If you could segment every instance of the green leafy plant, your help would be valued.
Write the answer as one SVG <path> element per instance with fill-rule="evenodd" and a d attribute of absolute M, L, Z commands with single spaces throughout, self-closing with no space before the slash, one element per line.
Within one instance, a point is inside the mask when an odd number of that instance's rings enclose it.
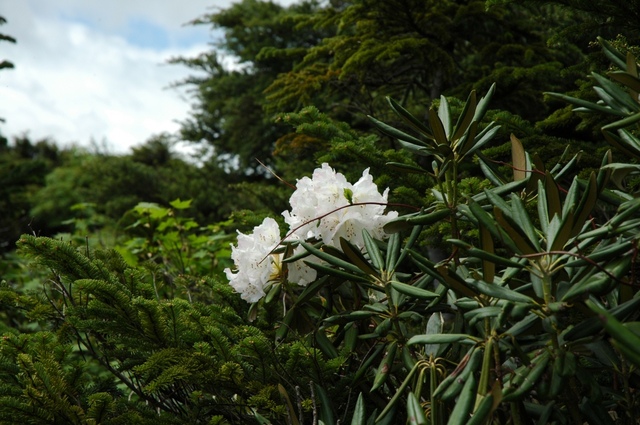
<path fill-rule="evenodd" d="M 324 277 L 307 287 L 287 315 L 306 314 L 323 321 L 315 336 L 324 353 L 348 353 L 347 367 L 354 372 L 351 387 L 363 389 L 353 423 L 366 423 L 365 409 L 373 409 L 377 423 L 408 419 L 417 423 L 522 423 L 529 417 L 540 423 L 613 423 L 612 417 L 632 424 L 640 406 L 634 394 L 638 355 L 634 321 L 639 300 L 634 289 L 640 201 L 619 191 L 606 188 L 617 165 L 613 165 L 611 153 L 604 155 L 601 169 L 584 181 L 574 177 L 569 187 L 562 187 L 560 178 L 566 178 L 576 160 L 547 169 L 540 159 L 528 157 L 517 137 L 512 136 L 513 178 L 509 179 L 479 151 L 496 131 L 493 123 L 478 131 L 490 94 L 478 102 L 472 93 L 455 125 L 444 97 L 437 109 L 430 109 L 428 124 L 420 121 L 391 99 L 390 106 L 417 135 L 412 135 L 373 119 L 376 126 L 408 150 L 431 161 L 430 169 L 402 164 L 388 164 L 406 172 L 428 174 L 434 181 L 435 202 L 418 213 L 402 216 L 384 228 L 393 234 L 387 243 L 373 240 L 365 234 L 366 246 L 361 251 L 343 239 L 339 251 L 326 246 L 303 245 L 307 251 L 329 264 L 320 268 Z M 449 250 L 443 261 L 432 261 L 417 248 L 422 228 L 444 220 L 450 221 Z M 459 194 L 460 166 L 476 152 L 482 172 L 494 185 L 478 194 Z M 634 106 L 619 111 L 620 101 L 608 105 L 618 116 L 631 113 L 630 118 L 603 128 L 603 133 L 618 129 L 618 137 L 605 136 L 617 148 L 622 144 L 634 146 L 633 130 L 621 129 L 636 123 L 637 95 Z M 477 229 L 478 240 L 463 239 L 458 223 Z M 616 210 L 610 217 L 601 217 L 596 208 L 598 202 L 610 203 Z M 615 90 L 608 82 L 598 93 L 604 95 Z M 312 300 L 316 294 L 324 301 L 320 305 Z"/>
<path fill-rule="evenodd" d="M 550 165 L 527 153 L 517 134 L 510 137 L 512 164 L 498 164 L 482 153 L 498 133 L 498 125 L 484 120 L 494 89 L 479 99 L 472 91 L 455 119 L 445 97 L 429 110 L 427 123 L 413 115 L 400 103 L 390 99 L 389 106 L 403 124 L 403 130 L 372 117 L 373 125 L 418 158 L 415 162 L 390 162 L 387 167 L 432 182 L 428 203 L 415 212 L 395 218 L 381 211 L 387 202 L 366 171 L 354 186 L 323 163 L 324 178 L 304 183 L 319 191 L 331 185 L 340 189 L 326 211 L 310 218 L 304 202 L 316 195 L 306 192 L 284 219 L 295 228 L 283 237 L 275 220 L 268 217 L 252 236 L 240 235 L 234 260 L 250 262 L 252 274 L 224 270 L 227 277 L 249 286 L 259 267 L 266 271 L 266 293 L 240 299 L 222 275 L 228 254 L 228 236 L 182 216 L 190 201 L 174 201 L 169 208 L 149 203 L 137 205 L 128 215 L 130 238 L 110 251 L 43 237 L 23 236 L 18 243 L 22 255 L 51 271 L 38 290 L 21 292 L 7 283 L 0 288 L 2 306 L 17 311 L 31 322 L 31 328 L 9 329 L 0 342 L 0 421 L 9 422 L 18 418 L 27 423 L 204 423 L 369 424 L 415 423 L 420 424 L 584 424 L 636 423 L 640 410 L 638 395 L 639 352 L 637 255 L 640 221 L 640 202 L 632 189 L 638 120 L 636 59 L 627 56 L 624 71 L 610 74 L 624 89 L 605 79 L 594 77 L 605 106 L 568 99 L 592 111 L 610 113 L 620 119 L 602 130 L 613 147 L 632 157 L 631 164 L 614 163 L 612 151 L 603 156 L 600 169 L 585 178 L 573 177 L 577 160 Z M 352 209 L 365 217 L 385 217 L 384 232 L 353 226 L 341 233 L 320 220 Z M 316 273 L 305 285 L 292 285 L 294 266 L 303 264 Z M 435 229 L 447 229 L 438 248 L 429 245 Z M 474 184 L 466 180 L 475 166 L 487 181 Z M 609 57 L 621 57 L 605 43 Z M 376 200 L 358 201 L 363 192 Z"/>

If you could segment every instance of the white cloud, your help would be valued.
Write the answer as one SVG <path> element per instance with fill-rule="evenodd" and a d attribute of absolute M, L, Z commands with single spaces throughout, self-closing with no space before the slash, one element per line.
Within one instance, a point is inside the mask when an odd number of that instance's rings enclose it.
<path fill-rule="evenodd" d="M 189 104 L 183 93 L 166 87 L 192 74 L 186 67 L 165 64 L 168 58 L 176 56 L 194 56 L 210 48 L 211 36 L 209 28 L 184 26 L 186 22 L 230 5 L 230 0 L 192 0 L 186 1 L 164 0 L 112 0 L 108 2 L 85 0 L 4 0 L 2 14 L 9 23 L 0 27 L 0 31 L 18 39 L 17 45 L 1 42 L 0 58 L 12 61 L 17 68 L 0 72 L 0 117 L 6 118 L 6 123 L 0 125 L 0 131 L 9 138 L 27 131 L 32 139 L 50 137 L 60 144 L 88 145 L 92 139 L 101 144 L 104 139 L 112 151 L 126 154 L 131 146 L 142 143 L 152 135 L 162 132 L 175 132 L 180 127 L 177 122 L 188 116 Z"/>

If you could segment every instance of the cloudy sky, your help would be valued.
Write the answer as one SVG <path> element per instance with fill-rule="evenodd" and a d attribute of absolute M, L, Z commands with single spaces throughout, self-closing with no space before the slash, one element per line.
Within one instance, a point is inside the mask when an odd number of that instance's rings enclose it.
<path fill-rule="evenodd" d="M 7 21 L 0 31 L 17 39 L 16 45 L 0 41 L 0 58 L 14 63 L 16 69 L 0 71 L 0 116 L 7 121 L 0 124 L 0 132 L 8 138 L 27 132 L 32 139 L 50 137 L 63 146 L 73 144 L 88 147 L 93 140 L 113 153 L 128 153 L 130 147 L 142 143 L 154 134 L 176 131 L 179 126 L 177 122 L 188 115 L 189 101 L 183 90 L 168 88 L 171 83 L 182 79 L 193 72 L 181 66 L 165 64 L 168 58 L 176 56 L 193 56 L 208 49 L 208 44 L 218 36 L 205 27 L 184 26 L 188 21 L 229 5 L 233 0 L 111 0 L 107 2 L 94 0 L 0 0 L 0 13 Z"/>

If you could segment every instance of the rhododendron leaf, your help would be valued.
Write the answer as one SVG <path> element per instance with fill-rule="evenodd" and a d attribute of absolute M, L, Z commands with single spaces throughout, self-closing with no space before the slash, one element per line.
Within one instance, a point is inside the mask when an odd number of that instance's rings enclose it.
<path fill-rule="evenodd" d="M 477 104 L 476 97 L 476 91 L 472 90 L 467 99 L 465 103 L 464 108 L 462 112 L 457 121 L 453 135 L 451 138 L 454 142 L 458 141 L 467 130 L 472 120 L 475 113 Z"/>
<path fill-rule="evenodd" d="M 369 282 L 369 279 L 363 276 L 354 274 L 338 269 L 334 268 L 324 265 L 316 263 L 305 262 L 308 266 L 324 274 L 330 275 L 332 276 L 341 278 L 348 281 Z"/>
<path fill-rule="evenodd" d="M 384 264 L 381 252 L 375 240 L 371 236 L 369 232 L 365 229 L 363 232 L 363 237 L 366 249 L 366 250 L 373 265 L 377 270 L 382 270 Z"/>
<path fill-rule="evenodd" d="M 344 238 L 340 238 L 340 245 L 344 254 L 348 257 L 350 261 L 366 274 L 374 276 L 378 276 L 378 272 L 375 270 L 364 256 L 357 248 Z"/>
<path fill-rule="evenodd" d="M 307 250 L 317 257 L 336 267 L 340 267 L 348 271 L 358 274 L 363 272 L 355 265 L 339 258 L 329 254 L 321 250 L 317 249 L 311 245 L 304 242 L 300 244 Z"/>
<path fill-rule="evenodd" d="M 393 111 L 406 121 L 405 122 L 417 131 L 422 134 L 429 138 L 433 138 L 431 131 L 426 125 L 416 118 L 408 111 L 396 101 L 388 96 L 387 99 Z"/>

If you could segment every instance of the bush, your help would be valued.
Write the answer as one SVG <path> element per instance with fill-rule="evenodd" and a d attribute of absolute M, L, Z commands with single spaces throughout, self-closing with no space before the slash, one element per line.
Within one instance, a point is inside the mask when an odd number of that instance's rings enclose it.
<path fill-rule="evenodd" d="M 586 178 L 577 177 L 577 159 L 550 165 L 526 153 L 517 134 L 510 137 L 512 164 L 505 166 L 482 154 L 499 130 L 496 123 L 483 123 L 493 89 L 480 99 L 472 92 L 455 120 L 445 97 L 429 113 L 429 123 L 420 121 L 392 99 L 389 106 L 411 130 L 411 134 L 374 119 L 375 126 L 421 160 L 387 165 L 430 182 L 429 203 L 415 212 L 397 217 L 374 208 L 386 203 L 386 195 L 373 194 L 368 173 L 355 185 L 323 165 L 324 180 L 300 180 L 284 219 L 291 231 L 282 236 L 274 219 L 267 219 L 250 234 L 241 236 L 231 255 L 239 271 L 224 270 L 229 278 L 262 290 L 249 306 L 233 292 L 222 274 L 224 237 L 206 239 L 196 222 L 176 215 L 189 204 L 176 200 L 171 209 L 149 204 L 137 205 L 131 231 L 143 231 L 114 250 L 94 251 L 52 239 L 24 236 L 19 243 L 21 252 L 52 271 L 41 290 L 30 292 L 4 285 L 0 298 L 6 308 L 18 309 L 37 326 L 29 330 L 8 332 L 0 343 L 1 356 L 0 416 L 3 422 L 54 423 L 345 423 L 428 423 L 432 424 L 533 423 L 584 424 L 635 423 L 640 415 L 638 392 L 640 353 L 636 256 L 640 231 L 640 200 L 635 197 L 640 153 L 637 61 L 602 43 L 606 53 L 621 70 L 594 76 L 601 104 L 551 94 L 578 105 L 578 111 L 606 113 L 617 118 L 602 128 L 603 137 L 631 160 L 614 164 L 611 151 L 603 155 L 601 167 Z M 294 278 L 303 267 L 317 274 L 309 283 Z M 313 196 L 326 189 L 333 196 L 324 204 Z M 384 228 L 384 234 L 367 227 L 374 221 Z M 316 190 L 294 199 L 308 186 Z M 319 208 L 310 217 L 304 208 Z"/>

